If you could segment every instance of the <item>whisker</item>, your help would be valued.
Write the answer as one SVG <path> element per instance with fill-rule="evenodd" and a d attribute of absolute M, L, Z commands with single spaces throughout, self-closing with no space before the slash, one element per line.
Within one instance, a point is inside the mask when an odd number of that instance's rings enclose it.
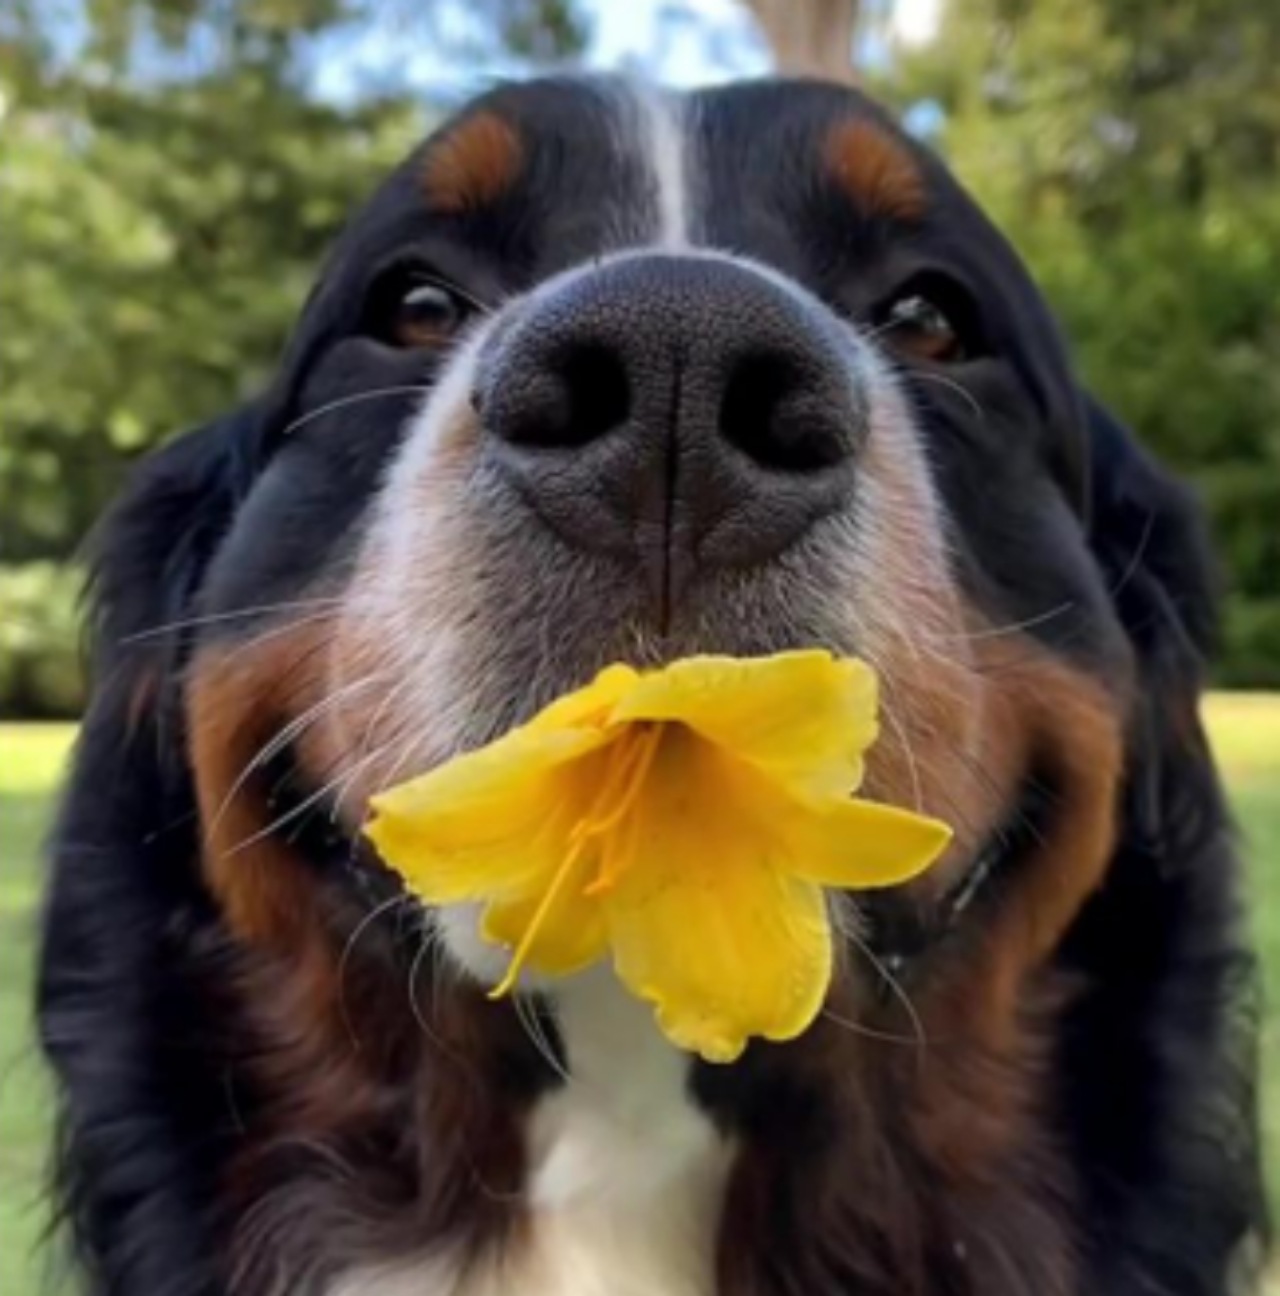
<path fill-rule="evenodd" d="M 911 738 L 910 726 L 902 718 L 910 712 L 899 704 L 893 674 L 875 654 L 864 646 L 859 650 L 883 682 L 882 709 L 886 721 L 902 746 L 918 809 L 922 809 L 924 777 L 934 773 L 936 766 L 917 752 Z M 972 823 L 966 808 L 935 779 L 930 789 L 937 804 L 933 808 L 934 813 L 944 813 L 951 826 L 975 838 L 988 832 L 987 825 Z M 996 801 L 1003 800 L 1005 792 L 970 753 L 951 746 L 948 751 L 948 760 L 957 762 L 960 770 Z M 919 651 L 955 666 L 954 659 L 936 653 L 915 639 Z M 1026 823 L 1026 815 L 1018 812 L 1018 823 Z M 998 827 L 995 832 L 1004 840 L 1003 827 Z M 859 630 L 859 637 L 865 640 L 865 632 Z"/>
<path fill-rule="evenodd" d="M 853 1034 L 881 1042 L 920 1048 L 921 1040 L 913 1035 L 904 1035 L 887 1031 L 882 1031 L 845 1017 L 828 1008 L 823 1008 L 820 1015 Z"/>
<path fill-rule="evenodd" d="M 235 798 L 255 771 L 279 752 L 299 734 L 316 722 L 323 714 L 353 693 L 379 682 L 379 677 L 370 675 L 356 679 L 332 691 L 285 725 L 250 758 L 228 791 L 210 822 L 210 830 L 216 829 Z M 262 835 L 255 833 L 255 840 Z"/>
<path fill-rule="evenodd" d="M 301 802 L 289 808 L 286 812 L 240 841 L 226 852 L 228 858 L 238 855 L 301 817 L 313 806 L 324 798 L 331 785 L 326 784 L 310 794 Z"/>
<path fill-rule="evenodd" d="M 431 953 L 431 1008 L 433 1020 L 439 1020 L 440 1010 L 440 990 L 448 971 L 446 964 L 446 952 L 442 936 L 433 943 Z"/>
<path fill-rule="evenodd" d="M 335 818 L 341 804 L 347 796 L 353 784 L 366 767 L 374 763 L 388 751 L 396 740 L 394 736 L 372 749 L 373 738 L 381 719 L 415 682 L 412 676 L 407 676 L 389 689 L 366 723 L 355 761 L 348 767 L 349 771 L 337 793 L 330 819 Z"/>
<path fill-rule="evenodd" d="M 347 776 L 345 769 L 323 783 L 300 802 L 228 850 L 227 855 L 234 856 L 261 840 L 280 830 L 284 826 L 299 819 L 311 808 L 331 795 Z M 376 680 L 366 679 L 364 683 L 376 683 Z M 312 722 L 320 717 L 314 715 Z"/>
<path fill-rule="evenodd" d="M 971 643 L 988 640 L 1014 634 L 1046 623 L 1074 609 L 1076 605 L 1075 600 L 1066 600 L 1057 606 L 1019 621 L 988 628 L 979 631 L 954 634 L 937 634 L 935 638 L 947 642 Z"/>
<path fill-rule="evenodd" d="M 517 1018 L 524 1032 L 536 1051 L 553 1071 L 566 1083 L 570 1083 L 570 1075 L 556 1056 L 541 1022 L 538 1018 L 536 1006 L 522 995 L 516 993 L 511 999 Z"/>
<path fill-rule="evenodd" d="M 418 753 L 417 748 L 413 742 L 409 741 L 404 743 L 402 750 L 386 776 L 379 781 L 386 787 L 394 786 L 399 777 L 401 772 L 409 762 L 415 758 Z"/>
<path fill-rule="evenodd" d="M 308 609 L 324 606 L 332 607 L 340 605 L 344 599 L 339 596 L 296 600 L 250 606 L 245 608 L 176 620 L 123 636 L 118 642 L 122 646 L 162 636 L 177 630 L 189 629 L 280 612 Z"/>
<path fill-rule="evenodd" d="M 379 917 L 408 903 L 409 899 L 405 894 L 390 897 L 376 906 L 362 918 L 344 943 L 337 970 L 339 1012 L 353 1046 L 358 1051 L 362 1047 L 349 1014 L 347 998 L 346 973 L 349 959 L 360 937 Z"/>
<path fill-rule="evenodd" d="M 336 782 L 329 818 L 331 823 L 336 823 L 343 804 L 349 795 L 353 785 L 367 767 L 383 757 L 394 744 L 395 739 L 390 739 L 372 750 L 348 767 Z M 367 812 L 360 817 L 367 819 Z"/>
<path fill-rule="evenodd" d="M 914 806 L 917 812 L 923 812 L 923 790 L 916 755 L 909 735 L 898 716 L 896 707 L 886 695 L 882 703 L 882 712 L 887 722 L 893 730 L 903 750 L 912 786 L 912 795 Z"/>
<path fill-rule="evenodd" d="M 1149 511 L 1138 544 L 1118 582 L 1109 592 L 1113 600 L 1125 589 L 1136 573 L 1146 552 L 1153 534 L 1156 520 L 1155 511 Z"/>
<path fill-rule="evenodd" d="M 336 609 L 326 609 L 298 618 L 291 619 L 282 624 L 273 626 L 236 645 L 222 660 L 226 662 L 235 660 L 241 656 L 250 653 L 275 639 L 282 638 L 303 627 L 328 621 L 335 616 Z M 302 661 L 311 655 L 310 651 L 298 660 Z M 320 648 L 326 645 L 316 645 Z"/>
<path fill-rule="evenodd" d="M 429 395 L 433 389 L 430 385 L 421 383 L 386 387 L 336 398 L 308 412 L 286 425 L 279 435 L 283 437 L 291 434 L 307 424 L 336 410 L 366 401 L 391 396 L 415 394 Z"/>
<path fill-rule="evenodd" d="M 411 1012 L 421 1031 L 447 1054 L 457 1060 L 457 1055 L 434 1027 L 423 1015 L 418 1001 L 416 989 L 417 979 L 424 960 L 440 942 L 440 933 L 436 927 L 430 926 L 425 929 L 408 971 L 407 989 Z"/>
<path fill-rule="evenodd" d="M 929 1046 L 922 1021 L 909 994 L 860 934 L 847 924 L 842 926 L 842 935 L 860 952 L 905 1011 L 912 1027 L 915 1046 L 922 1051 Z"/>
<path fill-rule="evenodd" d="M 899 367 L 899 373 L 903 374 L 909 381 L 931 382 L 960 396 L 968 405 L 976 418 L 985 423 L 986 415 L 980 404 L 970 391 L 957 381 L 944 375 Z"/>
<path fill-rule="evenodd" d="M 877 677 L 885 682 L 886 687 L 882 702 L 883 714 L 902 747 L 908 768 L 916 811 L 921 811 L 923 807 L 923 787 L 916 755 L 908 730 L 900 718 L 896 702 L 890 695 L 894 690 L 893 677 L 870 651 L 864 651 L 863 655 L 875 670 Z"/>

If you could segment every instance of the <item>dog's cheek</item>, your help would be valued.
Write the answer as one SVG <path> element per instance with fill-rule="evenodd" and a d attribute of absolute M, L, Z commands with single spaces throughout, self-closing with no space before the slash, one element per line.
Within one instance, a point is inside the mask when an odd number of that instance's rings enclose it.
<path fill-rule="evenodd" d="M 327 689 L 326 623 L 314 622 L 267 632 L 256 642 L 204 648 L 190 664 L 185 693 L 189 757 L 196 784 L 204 877 L 234 934 L 252 943 L 286 950 L 320 926 L 315 884 L 303 861 L 273 831 L 268 758 L 294 734 L 301 739 L 306 714 L 323 703 Z"/>
<path fill-rule="evenodd" d="M 1126 721 L 1130 700 L 1125 671 L 1107 683 L 1060 658 L 1024 635 L 990 640 L 983 652 L 983 669 L 1002 684 L 996 701 L 1006 726 L 1025 753 L 1025 776 L 1035 781 L 1047 804 L 1043 825 L 1037 829 L 1038 845 L 1020 864 L 995 903 L 981 938 L 985 956 L 972 964 L 976 981 L 971 1011 L 993 1025 L 1011 1020 L 1020 986 L 1052 953 L 1081 906 L 1102 881 L 1117 841 L 1123 777 Z"/>
<path fill-rule="evenodd" d="M 1010 1029 L 1020 986 L 1051 952 L 1079 907 L 1100 881 L 1114 844 L 1130 669 L 1119 659 L 1105 680 L 974 605 L 958 585 L 946 539 L 951 530 L 912 416 L 890 390 L 883 394 L 860 467 L 862 488 L 850 531 L 829 560 L 850 619 L 842 631 L 876 666 L 882 689 L 881 735 L 869 758 L 866 790 L 872 797 L 937 815 L 954 826 L 955 842 L 941 862 L 912 886 L 925 905 L 951 890 L 1015 810 L 1029 780 L 1044 786 L 1050 801 L 1041 843 L 1009 881 L 981 936 L 982 953 L 944 983 L 938 1021 L 949 1026 L 971 1014 L 975 1031 Z"/>
<path fill-rule="evenodd" d="M 871 429 L 859 465 L 859 486 L 852 510 L 834 531 L 820 560 L 833 593 L 829 618 L 832 641 L 851 644 L 876 670 L 880 684 L 880 736 L 869 757 L 866 792 L 874 798 L 934 815 L 951 824 L 956 838 L 946 857 L 916 884 L 924 895 L 950 884 L 956 871 L 982 847 L 1015 793 L 1020 756 L 993 704 L 991 683 L 975 658 L 974 645 L 986 619 L 967 602 L 957 583 L 947 541 L 950 526 L 923 448 L 923 436 L 899 395 L 885 384 L 874 403 Z"/>

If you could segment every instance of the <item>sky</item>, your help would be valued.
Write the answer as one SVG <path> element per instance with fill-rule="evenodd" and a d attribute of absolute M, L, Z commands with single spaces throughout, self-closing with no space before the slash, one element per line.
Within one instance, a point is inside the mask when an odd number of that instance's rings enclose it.
<path fill-rule="evenodd" d="M 587 5 L 594 30 L 585 61 L 590 68 L 602 70 L 641 69 L 666 84 L 682 88 L 768 72 L 768 56 L 739 0 L 688 0 L 677 6 L 666 0 L 595 0 Z M 469 59 L 463 68 L 440 55 L 436 43 L 413 38 L 406 23 L 373 22 L 316 60 L 316 87 L 323 96 L 341 100 L 358 94 L 362 87 L 388 78 L 416 86 L 442 99 L 466 95 L 490 80 L 519 70 L 493 61 L 479 65 Z M 943 0 L 879 0 L 890 8 L 889 32 L 894 40 L 907 44 L 924 43 L 936 33 Z M 887 50 L 875 44 L 863 54 L 873 60 L 887 57 Z"/>
<path fill-rule="evenodd" d="M 470 57 L 444 53 L 440 35 L 465 36 L 473 0 L 355 0 L 356 18 L 317 37 L 305 55 L 310 88 L 322 98 L 344 104 L 381 88 L 416 90 L 436 104 L 462 99 L 499 77 L 520 75 L 526 69 L 499 60 Z M 591 70 L 639 72 L 659 82 L 682 88 L 768 73 L 770 58 L 741 0 L 581 0 L 591 22 L 591 39 L 584 61 Z M 874 21 L 859 53 L 859 63 L 872 67 L 892 59 L 892 45 L 918 45 L 935 36 L 945 0 L 862 0 L 870 14 L 889 14 L 887 23 Z M 67 59 L 73 57 L 88 33 L 83 0 L 43 0 L 44 33 Z M 150 41 L 143 49 L 151 73 L 162 79 L 191 75 L 201 50 L 169 51 Z"/>

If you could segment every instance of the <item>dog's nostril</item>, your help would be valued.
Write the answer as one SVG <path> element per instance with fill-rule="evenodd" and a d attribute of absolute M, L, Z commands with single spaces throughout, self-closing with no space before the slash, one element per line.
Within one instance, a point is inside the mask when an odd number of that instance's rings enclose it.
<path fill-rule="evenodd" d="M 622 358 L 614 351 L 602 346 L 579 345 L 575 347 L 553 367 L 563 381 L 568 398 L 565 422 L 558 444 L 568 446 L 584 445 L 625 424 L 630 414 L 631 398 L 629 378 Z"/>
<path fill-rule="evenodd" d="M 808 390 L 811 385 L 800 366 L 783 354 L 747 354 L 737 359 L 726 385 L 719 409 L 718 428 L 720 436 L 767 470 L 796 473 L 814 472 L 835 466 L 848 455 L 847 435 L 833 420 L 821 393 Z"/>
<path fill-rule="evenodd" d="M 578 343 L 545 357 L 538 366 L 506 373 L 482 403 L 481 414 L 490 430 L 507 442 L 518 446 L 551 449 L 570 449 L 585 446 L 625 424 L 630 415 L 631 395 L 629 379 L 622 357 L 605 346 Z"/>

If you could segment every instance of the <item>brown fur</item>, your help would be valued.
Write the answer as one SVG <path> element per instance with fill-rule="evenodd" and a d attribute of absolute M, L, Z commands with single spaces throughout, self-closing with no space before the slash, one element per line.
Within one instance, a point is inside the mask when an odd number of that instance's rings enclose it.
<path fill-rule="evenodd" d="M 483 1003 L 481 991 L 434 967 L 430 956 L 399 968 L 388 935 L 398 919 L 390 912 L 364 931 L 330 913 L 327 930 L 314 930 L 286 955 L 271 951 L 242 951 L 238 991 L 258 1044 L 245 1060 L 241 1081 L 258 1101 L 228 1185 L 230 1205 L 247 1207 L 232 1247 L 241 1286 L 257 1291 L 286 1247 L 290 1274 L 306 1273 L 319 1254 L 333 1270 L 420 1250 L 444 1238 L 462 1261 L 515 1237 L 522 1223 L 518 1194 L 524 1171 L 523 1124 L 538 1087 L 530 1082 L 529 1047 L 509 1006 Z"/>
<path fill-rule="evenodd" d="M 934 1292 L 1063 1294 L 1074 1292 L 1077 1242 L 1069 1230 L 1076 1185 L 1054 1137 L 1051 1031 L 1073 987 L 1045 968 L 1046 957 L 1099 879 L 1113 848 L 1121 756 L 1120 701 L 1024 637 L 989 641 L 977 666 L 992 685 L 987 740 L 1013 768 L 1023 759 L 1052 783 L 1055 805 L 1040 848 L 1005 882 L 988 915 L 921 957 L 904 984 L 918 1022 L 892 996 L 881 1011 L 859 1001 L 863 973 L 841 975 L 829 1000 L 831 1011 L 793 1048 L 784 1068 L 768 1050 L 754 1055 L 754 1092 L 736 1114 L 748 1130 L 727 1197 L 719 1250 L 722 1296 L 798 1296 L 854 1289 L 897 1296 Z"/>
<path fill-rule="evenodd" d="M 522 147 L 515 128 L 492 111 L 482 111 L 465 118 L 430 150 L 423 173 L 423 183 L 429 205 L 436 213 L 455 214 L 481 207 L 496 200 L 515 182 L 522 164 Z"/>
<path fill-rule="evenodd" d="M 195 774 L 203 834 L 203 864 L 206 880 L 220 902 L 232 930 L 251 942 L 292 949 L 315 924 L 314 883 L 304 866 L 268 828 L 267 790 L 257 776 L 243 777 L 256 757 L 291 721 L 320 699 L 324 689 L 324 627 L 314 623 L 222 651 L 207 650 L 194 661 L 186 688 L 190 758 Z"/>
<path fill-rule="evenodd" d="M 1056 946 L 1076 912 L 1100 882 L 1115 845 L 1124 744 L 1121 721 L 1128 698 L 1110 696 L 1101 684 L 1024 638 L 991 641 L 985 653 L 984 672 L 1000 684 L 995 700 L 1004 713 L 999 722 L 1020 757 L 1020 767 L 1050 781 L 1055 803 L 1042 846 L 1002 889 L 999 908 L 982 927 L 983 955 L 968 957 L 965 972 L 936 978 L 947 999 L 940 1019 L 962 1010 L 965 1020 L 988 1031 L 1003 1032 L 1014 1017 L 1020 984 Z"/>
<path fill-rule="evenodd" d="M 869 213 L 909 222 L 918 220 L 925 210 L 927 196 L 924 179 L 915 160 L 900 141 L 871 122 L 857 119 L 838 122 L 828 135 L 824 151 L 824 160 L 828 173 L 853 201 Z"/>
<path fill-rule="evenodd" d="M 523 1122 L 540 1074 L 511 1008 L 484 1003 L 482 992 L 438 967 L 432 955 L 398 949 L 391 933 L 401 918 L 394 904 L 362 924 L 363 911 L 274 833 L 242 845 L 268 825 L 267 789 L 251 777 L 232 795 L 239 776 L 266 742 L 325 694 L 330 628 L 322 622 L 198 658 L 187 686 L 192 752 L 205 828 L 204 869 L 236 940 L 233 992 L 251 1024 L 253 1040 L 233 1081 L 250 1112 L 243 1150 L 230 1169 L 227 1205 L 237 1217 L 233 1277 L 236 1290 L 265 1288 L 285 1246 L 291 1274 L 305 1273 L 320 1253 L 331 1267 L 401 1254 L 446 1236 L 462 1258 L 493 1246 L 520 1226 L 517 1196 L 523 1173 Z M 314 779 L 333 768 L 335 755 L 299 738 Z"/>

